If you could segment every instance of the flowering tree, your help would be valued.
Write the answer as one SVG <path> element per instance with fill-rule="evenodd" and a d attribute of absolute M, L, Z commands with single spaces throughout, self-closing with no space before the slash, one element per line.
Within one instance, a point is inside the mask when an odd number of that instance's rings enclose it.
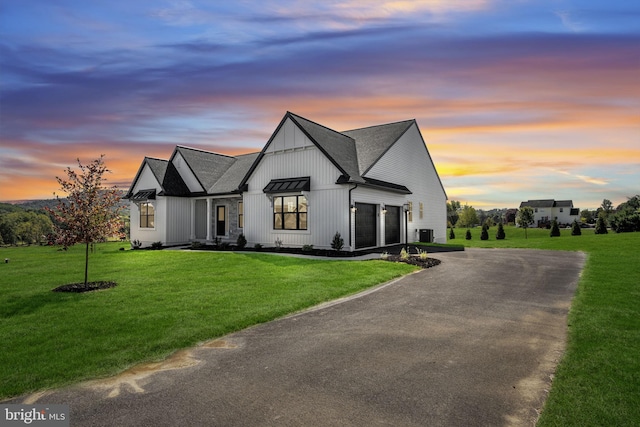
<path fill-rule="evenodd" d="M 84 287 L 88 289 L 88 271 L 89 245 L 116 233 L 120 226 L 120 208 L 118 204 L 120 198 L 115 187 L 109 188 L 102 188 L 103 176 L 108 170 L 103 162 L 104 154 L 87 165 L 83 165 L 78 158 L 77 160 L 80 171 L 76 172 L 69 167 L 65 170 L 67 178 L 56 177 L 62 191 L 67 194 L 66 199 L 60 199 L 57 195 L 58 205 L 55 209 L 49 209 L 55 220 L 56 242 L 66 247 L 79 243 L 85 243 L 85 258 Z"/>

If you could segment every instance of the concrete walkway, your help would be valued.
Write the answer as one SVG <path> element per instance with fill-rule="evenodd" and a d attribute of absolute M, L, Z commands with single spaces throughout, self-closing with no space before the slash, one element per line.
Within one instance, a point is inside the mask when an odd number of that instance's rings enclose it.
<path fill-rule="evenodd" d="M 21 398 L 8 403 L 65 403 L 71 406 L 71 426 L 513 426 L 533 426 L 546 397 L 556 365 L 563 352 L 566 335 L 566 317 L 585 258 L 583 253 L 525 250 L 469 249 L 465 251 L 436 254 L 443 264 L 381 286 L 377 290 L 235 333 L 174 355 L 165 362 L 140 366 L 115 377 Z"/>

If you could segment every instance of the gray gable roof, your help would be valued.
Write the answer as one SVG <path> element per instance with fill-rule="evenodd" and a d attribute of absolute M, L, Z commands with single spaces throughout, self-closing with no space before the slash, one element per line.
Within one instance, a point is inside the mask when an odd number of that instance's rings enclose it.
<path fill-rule="evenodd" d="M 358 165 L 358 156 L 354 139 L 344 134 L 331 129 L 289 112 L 284 118 L 290 117 L 324 153 L 336 166 L 342 172 L 353 180 L 360 180 L 360 171 Z"/>
<path fill-rule="evenodd" d="M 255 169 L 275 136 L 283 126 L 287 119 L 291 119 L 303 132 L 343 174 L 337 182 L 342 184 L 355 183 L 385 188 L 393 191 L 410 192 L 406 187 L 378 180 L 374 184 L 372 180 L 365 177 L 366 173 L 409 128 L 416 120 L 410 120 L 340 132 L 331 129 L 290 112 L 287 112 L 247 174 L 240 185 L 244 186 Z"/>
<path fill-rule="evenodd" d="M 355 140 L 360 175 L 364 175 L 409 128 L 416 120 L 408 120 L 399 122 L 374 126 L 352 130 L 341 132 Z"/>
<path fill-rule="evenodd" d="M 167 160 L 145 157 L 133 181 L 127 194 L 124 198 L 133 198 L 133 190 L 145 165 L 149 167 L 161 187 L 161 191 L 157 195 L 176 196 L 188 196 L 190 192 L 187 186 L 172 163 Z"/>
<path fill-rule="evenodd" d="M 144 167 L 144 161 L 148 165 L 150 169 L 159 183 L 162 183 L 166 172 L 168 161 L 166 160 L 151 158 L 145 157 L 143 164 Z"/>
<path fill-rule="evenodd" d="M 205 191 L 212 187 L 235 161 L 234 157 L 182 146 L 177 146 L 171 158 L 175 157 L 176 153 L 180 153 L 200 184 Z"/>
<path fill-rule="evenodd" d="M 234 163 L 230 165 L 224 173 L 208 191 L 209 194 L 226 194 L 240 191 L 239 190 L 239 186 L 243 179 L 250 169 L 260 153 L 251 153 L 248 154 L 236 156 Z"/>

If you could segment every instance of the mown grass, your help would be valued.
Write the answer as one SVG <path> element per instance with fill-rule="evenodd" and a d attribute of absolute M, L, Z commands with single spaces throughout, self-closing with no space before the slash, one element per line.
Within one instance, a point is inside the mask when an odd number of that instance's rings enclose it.
<path fill-rule="evenodd" d="M 480 241 L 480 229 L 472 229 L 472 241 L 464 240 L 464 230 L 456 229 L 457 238 L 450 242 L 471 247 L 493 248 L 502 247 L 582 251 L 589 254 L 569 316 L 569 329 L 567 350 L 557 370 L 550 393 L 537 426 L 640 426 L 640 233 L 595 235 L 592 229 L 584 229 L 582 236 L 571 236 L 570 230 L 561 230 L 561 237 L 549 238 L 549 230 L 527 229 L 528 239 L 524 238 L 524 230 L 511 227 L 506 229 L 507 239 L 500 241 L 495 239 L 495 227 L 490 230 L 490 241 Z"/>
<path fill-rule="evenodd" d="M 90 281 L 115 280 L 119 285 L 111 289 L 81 294 L 58 293 L 50 291 L 59 285 L 82 281 L 84 264 L 82 248 L 75 247 L 66 252 L 50 247 L 0 248 L 0 262 L 9 257 L 9 263 L 0 263 L 0 399 L 85 379 L 113 374 L 141 361 L 158 360 L 179 349 L 291 313 L 318 303 L 356 292 L 415 270 L 407 264 L 378 261 L 321 261 L 263 254 L 163 251 L 119 251 L 125 244 L 109 243 L 98 245 L 89 262 Z"/>

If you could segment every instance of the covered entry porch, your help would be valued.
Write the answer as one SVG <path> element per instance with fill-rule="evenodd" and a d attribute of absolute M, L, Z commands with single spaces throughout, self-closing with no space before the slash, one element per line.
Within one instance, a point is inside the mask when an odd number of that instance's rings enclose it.
<path fill-rule="evenodd" d="M 192 199 L 191 204 L 191 231 L 190 240 L 193 242 L 212 243 L 217 242 L 235 242 L 239 235 L 243 233 L 244 221 L 244 210 L 242 197 L 238 196 L 236 197 L 209 197 Z"/>

